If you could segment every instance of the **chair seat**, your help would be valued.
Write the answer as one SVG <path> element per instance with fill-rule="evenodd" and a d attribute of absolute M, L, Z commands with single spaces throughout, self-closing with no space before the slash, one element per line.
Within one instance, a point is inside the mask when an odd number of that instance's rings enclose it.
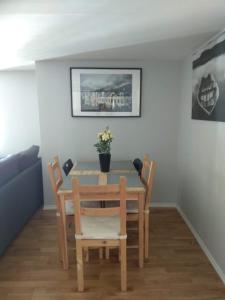
<path fill-rule="evenodd" d="M 120 218 L 117 216 L 96 216 L 98 217 L 92 216 L 82 216 L 81 218 L 81 222 L 82 234 L 78 236 L 76 234 L 75 237 L 77 239 L 120 239 Z"/>

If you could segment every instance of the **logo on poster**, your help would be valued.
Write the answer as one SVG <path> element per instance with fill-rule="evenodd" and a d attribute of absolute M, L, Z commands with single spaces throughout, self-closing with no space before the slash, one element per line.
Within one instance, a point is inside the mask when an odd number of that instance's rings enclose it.
<path fill-rule="evenodd" d="M 215 108 L 219 97 L 219 88 L 218 84 L 215 79 L 213 75 L 209 73 L 208 75 L 202 77 L 197 96 L 198 105 L 209 115 L 211 115 Z"/>

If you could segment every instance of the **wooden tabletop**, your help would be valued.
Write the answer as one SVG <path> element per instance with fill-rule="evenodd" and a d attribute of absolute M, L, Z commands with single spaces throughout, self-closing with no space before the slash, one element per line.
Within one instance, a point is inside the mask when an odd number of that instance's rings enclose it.
<path fill-rule="evenodd" d="M 132 161 L 112 161 L 110 167 L 110 172 L 106 173 L 102 173 L 100 170 L 99 163 L 100 162 L 94 161 L 85 162 L 78 162 L 74 168 L 70 171 L 69 176 L 64 179 L 62 185 L 60 186 L 59 193 L 71 192 L 72 187 L 71 182 L 71 177 L 75 176 L 79 180 L 80 184 L 89 185 L 93 185 L 100 184 L 98 185 L 115 184 L 119 183 L 120 176 L 125 176 L 127 179 L 127 192 L 145 192 L 145 188 L 139 177 L 137 172 L 134 167 Z"/>
<path fill-rule="evenodd" d="M 95 161 L 91 161 L 87 162 L 88 161 L 84 161 L 82 162 L 78 162 L 71 170 L 69 174 L 70 176 L 85 175 L 98 175 L 102 173 L 100 170 L 100 166 L 99 162 Z M 110 169 L 109 173 L 117 173 L 117 174 L 121 173 L 125 174 L 126 173 L 136 173 L 136 171 L 133 165 L 132 161 L 128 160 L 129 161 L 112 161 L 110 165 Z"/>
<path fill-rule="evenodd" d="M 106 173 L 102 173 L 98 175 L 77 175 L 76 177 L 79 181 L 81 184 L 88 185 L 93 185 L 100 184 L 98 185 L 111 184 L 118 184 L 119 182 L 120 176 L 125 176 L 127 180 L 127 191 L 130 192 L 145 192 L 145 188 L 139 177 L 137 173 L 122 173 L 116 174 Z M 70 177 L 66 177 L 63 181 L 62 185 L 60 186 L 59 193 L 63 193 L 66 191 L 71 193 L 72 187 L 71 181 L 73 179 Z"/>

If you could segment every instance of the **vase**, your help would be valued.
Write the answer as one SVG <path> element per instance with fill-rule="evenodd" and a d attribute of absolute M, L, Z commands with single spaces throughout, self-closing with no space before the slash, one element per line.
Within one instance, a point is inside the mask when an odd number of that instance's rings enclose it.
<path fill-rule="evenodd" d="M 100 153 L 99 156 L 100 168 L 101 172 L 109 172 L 110 168 L 110 166 L 111 154 L 109 153 Z"/>

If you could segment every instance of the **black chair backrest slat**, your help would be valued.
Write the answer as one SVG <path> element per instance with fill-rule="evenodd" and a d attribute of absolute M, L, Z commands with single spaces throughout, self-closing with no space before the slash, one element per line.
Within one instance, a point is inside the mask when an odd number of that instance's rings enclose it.
<path fill-rule="evenodd" d="M 143 165 L 142 161 L 138 158 L 136 158 L 135 160 L 134 158 L 133 164 L 139 175 L 140 177 L 141 174 L 141 170 L 142 172 Z"/>
<path fill-rule="evenodd" d="M 66 176 L 68 175 L 73 166 L 73 163 L 71 159 L 68 159 L 63 165 L 63 169 Z"/>

